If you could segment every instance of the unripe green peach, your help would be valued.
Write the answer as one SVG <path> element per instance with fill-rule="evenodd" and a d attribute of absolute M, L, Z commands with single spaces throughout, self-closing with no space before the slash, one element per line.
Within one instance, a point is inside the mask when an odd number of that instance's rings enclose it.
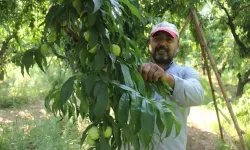
<path fill-rule="evenodd" d="M 111 52 L 116 56 L 119 56 L 121 52 L 121 50 L 119 46 L 115 44 L 112 44 L 111 48 Z"/>
<path fill-rule="evenodd" d="M 86 142 L 89 146 L 95 146 L 96 143 L 95 140 L 91 139 L 88 135 L 87 137 Z"/>
<path fill-rule="evenodd" d="M 107 126 L 106 130 L 104 132 L 104 136 L 105 138 L 109 138 L 112 134 L 112 128 L 109 126 Z"/>
<path fill-rule="evenodd" d="M 92 140 L 96 140 L 99 139 L 100 135 L 98 127 L 94 126 L 88 131 L 88 135 Z"/>

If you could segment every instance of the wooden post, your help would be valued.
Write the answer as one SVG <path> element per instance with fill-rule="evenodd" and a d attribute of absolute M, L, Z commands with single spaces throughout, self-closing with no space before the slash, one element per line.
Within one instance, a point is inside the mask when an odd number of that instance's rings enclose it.
<path fill-rule="evenodd" d="M 225 90 L 225 88 L 219 75 L 217 67 L 210 51 L 208 45 L 207 47 L 207 42 L 202 29 L 200 25 L 201 25 L 195 10 L 194 7 L 191 7 L 191 12 L 193 16 L 196 28 L 198 32 L 197 33 L 200 37 L 200 43 L 203 47 L 204 45 L 204 49 L 206 52 L 210 61 L 212 67 L 214 71 L 220 88 L 226 103 L 228 109 L 231 117 L 233 121 L 234 125 L 240 140 L 241 145 L 243 150 L 247 150 L 247 148 L 246 144 L 242 135 L 242 132 L 240 128 L 239 127 L 237 120 L 235 116 L 231 105 Z"/>
<path fill-rule="evenodd" d="M 211 77 L 211 73 L 209 68 L 206 54 L 204 50 L 204 46 L 203 48 L 201 44 L 201 48 L 203 59 L 204 57 L 205 66 L 207 71 L 207 75 L 209 80 L 210 88 L 211 88 L 212 96 L 216 112 L 218 124 L 219 124 L 220 135 L 222 140 L 224 141 L 223 133 L 222 130 L 222 126 L 220 120 L 220 116 L 218 110 L 218 108 L 216 100 L 214 90 L 215 92 Z"/>

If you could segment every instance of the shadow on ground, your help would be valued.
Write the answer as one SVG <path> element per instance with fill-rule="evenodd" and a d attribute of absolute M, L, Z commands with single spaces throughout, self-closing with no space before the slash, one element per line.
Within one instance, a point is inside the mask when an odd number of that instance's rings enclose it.
<path fill-rule="evenodd" d="M 201 129 L 196 127 L 195 126 L 194 124 L 190 123 L 188 123 L 188 131 L 187 150 L 216 150 L 216 140 L 220 139 L 219 138 L 218 135 L 215 134 Z"/>

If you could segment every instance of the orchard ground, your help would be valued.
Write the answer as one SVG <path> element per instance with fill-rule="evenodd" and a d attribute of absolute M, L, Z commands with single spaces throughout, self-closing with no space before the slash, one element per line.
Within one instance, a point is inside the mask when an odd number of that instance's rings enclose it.
<path fill-rule="evenodd" d="M 187 150 L 213 150 L 218 149 L 218 147 L 219 135 L 212 130 L 214 130 L 213 126 L 216 126 L 217 121 L 215 112 L 208 110 L 203 107 L 193 107 L 191 110 L 188 121 L 188 135 Z M 14 123 L 18 120 L 23 119 L 29 120 L 34 122 L 48 119 L 53 116 L 52 114 L 48 114 L 45 110 L 43 101 L 39 101 L 31 105 L 24 105 L 18 108 L 11 108 L 1 109 L 0 112 L 0 134 L 2 134 L 5 125 L 10 125 Z M 29 149 L 36 148 L 36 145 L 33 144 Z M 46 143 L 44 143 L 44 148 L 46 148 Z M 79 131 L 83 130 L 83 128 L 78 130 Z M 22 124 L 22 127 L 20 126 L 21 129 L 23 126 Z M 76 141 L 79 139 L 75 139 Z"/>

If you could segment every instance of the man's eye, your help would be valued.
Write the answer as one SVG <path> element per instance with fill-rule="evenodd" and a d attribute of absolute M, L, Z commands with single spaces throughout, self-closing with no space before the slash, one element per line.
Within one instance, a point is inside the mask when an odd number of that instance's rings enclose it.
<path fill-rule="evenodd" d="M 164 39 L 161 37 L 154 37 L 155 42 L 156 41 L 160 41 Z"/>

